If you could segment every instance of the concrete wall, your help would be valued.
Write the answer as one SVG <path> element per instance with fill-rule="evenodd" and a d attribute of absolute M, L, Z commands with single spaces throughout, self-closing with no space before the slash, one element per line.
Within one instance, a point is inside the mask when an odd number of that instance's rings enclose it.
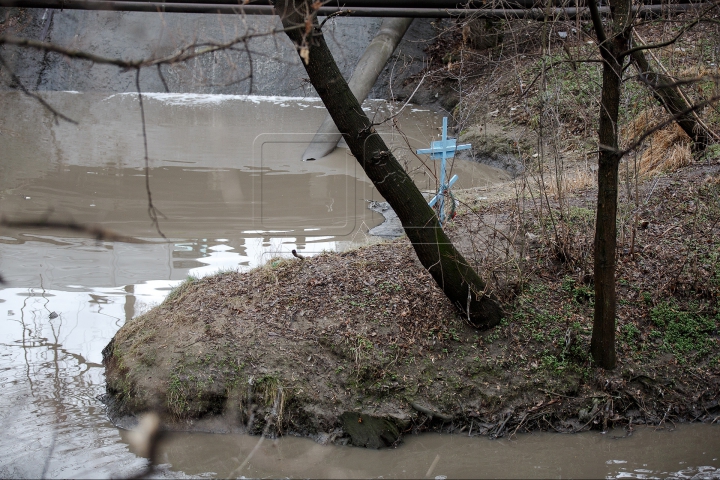
<path fill-rule="evenodd" d="M 0 8 L 0 33 L 44 40 L 105 56 L 135 59 L 171 54 L 181 45 L 206 41 L 223 42 L 250 32 L 263 33 L 282 27 L 277 17 L 262 16 L 238 17 L 227 15 L 88 11 Z M 297 96 L 315 96 L 293 47 L 283 33 L 250 40 L 247 45 L 253 59 L 250 63 L 243 44 L 238 45 L 238 51 L 219 52 L 181 64 L 161 68 L 171 92 L 246 94 Z M 47 54 L 4 46 L 0 52 L 27 87 L 31 89 L 122 92 L 135 91 L 135 72 L 121 72 L 117 67 L 91 64 L 85 61 L 70 61 L 55 54 Z M 388 98 L 389 82 L 393 71 L 393 91 L 397 90 L 396 96 L 403 97 L 403 84 L 408 76 L 422 70 L 426 42 L 434 37 L 433 27 L 428 19 L 416 19 L 371 93 L 369 98 Z M 344 76 L 349 77 L 358 59 L 379 28 L 382 19 L 360 18 L 338 18 L 322 28 Z M 141 89 L 153 92 L 165 91 L 156 68 L 147 68 L 141 72 Z M 252 72 L 252 80 L 238 81 Z"/>

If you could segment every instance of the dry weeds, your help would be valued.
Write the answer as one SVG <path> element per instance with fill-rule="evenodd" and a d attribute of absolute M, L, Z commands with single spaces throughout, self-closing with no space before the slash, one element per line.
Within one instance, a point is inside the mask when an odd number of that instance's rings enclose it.
<path fill-rule="evenodd" d="M 552 173 L 541 178 L 538 176 L 534 179 L 541 188 L 544 184 L 544 189 L 547 194 L 556 197 L 560 197 L 563 195 L 572 195 L 597 186 L 597 176 L 591 170 L 579 165 L 567 169 L 559 175 Z"/>
<path fill-rule="evenodd" d="M 654 175 L 658 173 L 675 171 L 690 164 L 693 158 L 690 146 L 692 142 L 685 132 L 676 123 L 672 123 L 657 130 L 651 134 L 645 142 L 645 146 L 640 148 L 640 154 L 637 164 L 640 175 Z M 660 124 L 665 119 L 662 109 L 658 107 L 653 107 L 642 112 L 621 131 L 621 137 L 631 141 Z"/>

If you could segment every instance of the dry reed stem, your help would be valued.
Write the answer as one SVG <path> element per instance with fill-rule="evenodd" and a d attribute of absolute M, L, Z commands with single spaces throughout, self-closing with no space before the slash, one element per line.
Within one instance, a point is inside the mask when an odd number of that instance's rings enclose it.
<path fill-rule="evenodd" d="M 545 179 L 545 189 L 549 196 L 557 196 L 560 194 L 572 194 L 588 188 L 595 187 L 597 182 L 596 176 L 590 170 L 583 168 L 577 167 L 573 170 L 568 170 L 562 173 L 559 180 L 554 174 L 547 175 Z"/>
<path fill-rule="evenodd" d="M 688 165 L 692 162 L 692 154 L 690 146 L 692 141 L 677 123 L 672 123 L 663 128 L 656 131 L 647 139 L 647 146 L 642 151 L 638 160 L 639 173 L 643 175 L 652 175 L 662 172 L 673 171 Z M 628 125 L 622 129 L 621 136 L 628 141 L 639 136 L 644 132 L 652 128 L 656 124 L 655 119 L 661 118 L 663 114 L 661 107 L 653 107 L 643 111 Z"/>

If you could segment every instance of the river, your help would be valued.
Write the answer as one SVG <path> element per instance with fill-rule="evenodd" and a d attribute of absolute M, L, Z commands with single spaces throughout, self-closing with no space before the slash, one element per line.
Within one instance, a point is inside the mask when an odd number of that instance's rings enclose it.
<path fill-rule="evenodd" d="M 0 288 L 0 477 L 124 477 L 139 471 L 146 462 L 131 451 L 125 433 L 109 423 L 97 396 L 105 392 L 101 351 L 123 322 L 161 302 L 171 288 L 189 275 L 202 276 L 224 269 L 250 269 L 275 256 L 289 256 L 293 248 L 308 256 L 326 250 L 340 251 L 368 241 L 368 229 L 384 221 L 380 215 L 366 208 L 369 200 L 382 200 L 348 151 L 340 147 L 327 159 L 301 163 L 300 156 L 326 112 L 317 99 L 218 95 L 158 94 L 144 95 L 149 161 L 149 185 L 164 240 L 149 219 L 142 126 L 137 95 L 55 92 L 42 94 L 46 101 L 79 124 L 58 121 L 36 101 L 18 93 L 0 93 L 0 214 L 10 219 L 41 219 L 97 225 L 138 240 L 134 242 L 101 242 L 71 232 L 33 228 L 0 230 L 0 273 L 6 282 Z M 303 438 L 259 441 L 257 437 L 175 433 L 163 446 L 163 476 L 416 477 L 683 477 L 720 475 L 720 426 L 668 426 L 660 431 L 641 427 L 629 438 L 615 439 L 625 432 L 568 436 L 545 434 L 523 435 L 501 440 L 435 435 L 409 437 L 398 449 L 381 451 L 322 446 Z M 381 101 L 368 101 L 363 107 L 381 124 L 378 129 L 421 188 L 432 190 L 435 179 L 410 150 L 429 146 L 442 119 L 437 114 L 408 106 L 391 122 L 380 122 L 400 109 Z M 461 177 L 457 187 L 481 186 L 507 180 L 503 172 L 474 163 L 456 162 L 452 169 Z"/>

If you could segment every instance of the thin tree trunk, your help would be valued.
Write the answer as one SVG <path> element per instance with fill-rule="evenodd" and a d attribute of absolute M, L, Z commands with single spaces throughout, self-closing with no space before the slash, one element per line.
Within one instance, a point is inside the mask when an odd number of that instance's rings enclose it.
<path fill-rule="evenodd" d="M 596 226 L 594 245 L 594 263 L 595 301 L 594 318 L 591 345 L 591 354 L 598 365 L 607 369 L 613 369 L 616 365 L 615 342 L 615 317 L 616 307 L 615 274 L 617 198 L 618 190 L 618 173 L 620 158 L 618 151 L 617 124 L 620 93 L 620 63 L 606 61 L 603 70 L 603 81 L 599 130 L 600 149 L 598 171 L 598 188 Z"/>
<path fill-rule="evenodd" d="M 618 146 L 618 119 L 621 91 L 621 81 L 623 57 L 621 53 L 627 49 L 631 27 L 629 14 L 631 7 L 631 0 L 611 0 L 610 4 L 612 15 L 611 35 L 607 36 L 594 0 L 589 5 L 603 61 L 603 78 L 599 125 L 598 194 L 594 254 L 595 303 L 591 350 L 592 357 L 599 366 L 606 369 L 614 369 L 616 365 L 615 336 L 616 295 L 615 282 L 617 231 L 616 226 L 618 183 L 618 170 L 621 157 Z"/>
<path fill-rule="evenodd" d="M 388 202 L 398 215 L 419 259 L 454 305 L 458 308 L 472 325 L 479 328 L 489 328 L 499 323 L 502 316 L 501 307 L 494 296 L 485 292 L 486 284 L 456 249 L 440 226 L 437 217 L 411 179 L 394 157 L 364 112 L 342 76 L 328 48 L 314 15 L 313 6 L 309 0 L 276 0 L 275 5 L 288 35 L 297 48 L 312 84 L 324 103 L 351 151 L 379 192 Z"/>
<path fill-rule="evenodd" d="M 688 111 L 690 107 L 680 93 L 677 86 L 671 86 L 664 76 L 652 71 L 642 50 L 631 52 L 631 57 L 635 64 L 639 73 L 645 80 L 651 88 L 653 95 L 666 110 L 670 114 L 677 117 L 676 121 L 678 124 L 694 142 L 693 148 L 700 151 L 704 150 L 709 142 L 708 132 L 700 125 L 695 120 L 692 113 L 681 113 Z"/>

